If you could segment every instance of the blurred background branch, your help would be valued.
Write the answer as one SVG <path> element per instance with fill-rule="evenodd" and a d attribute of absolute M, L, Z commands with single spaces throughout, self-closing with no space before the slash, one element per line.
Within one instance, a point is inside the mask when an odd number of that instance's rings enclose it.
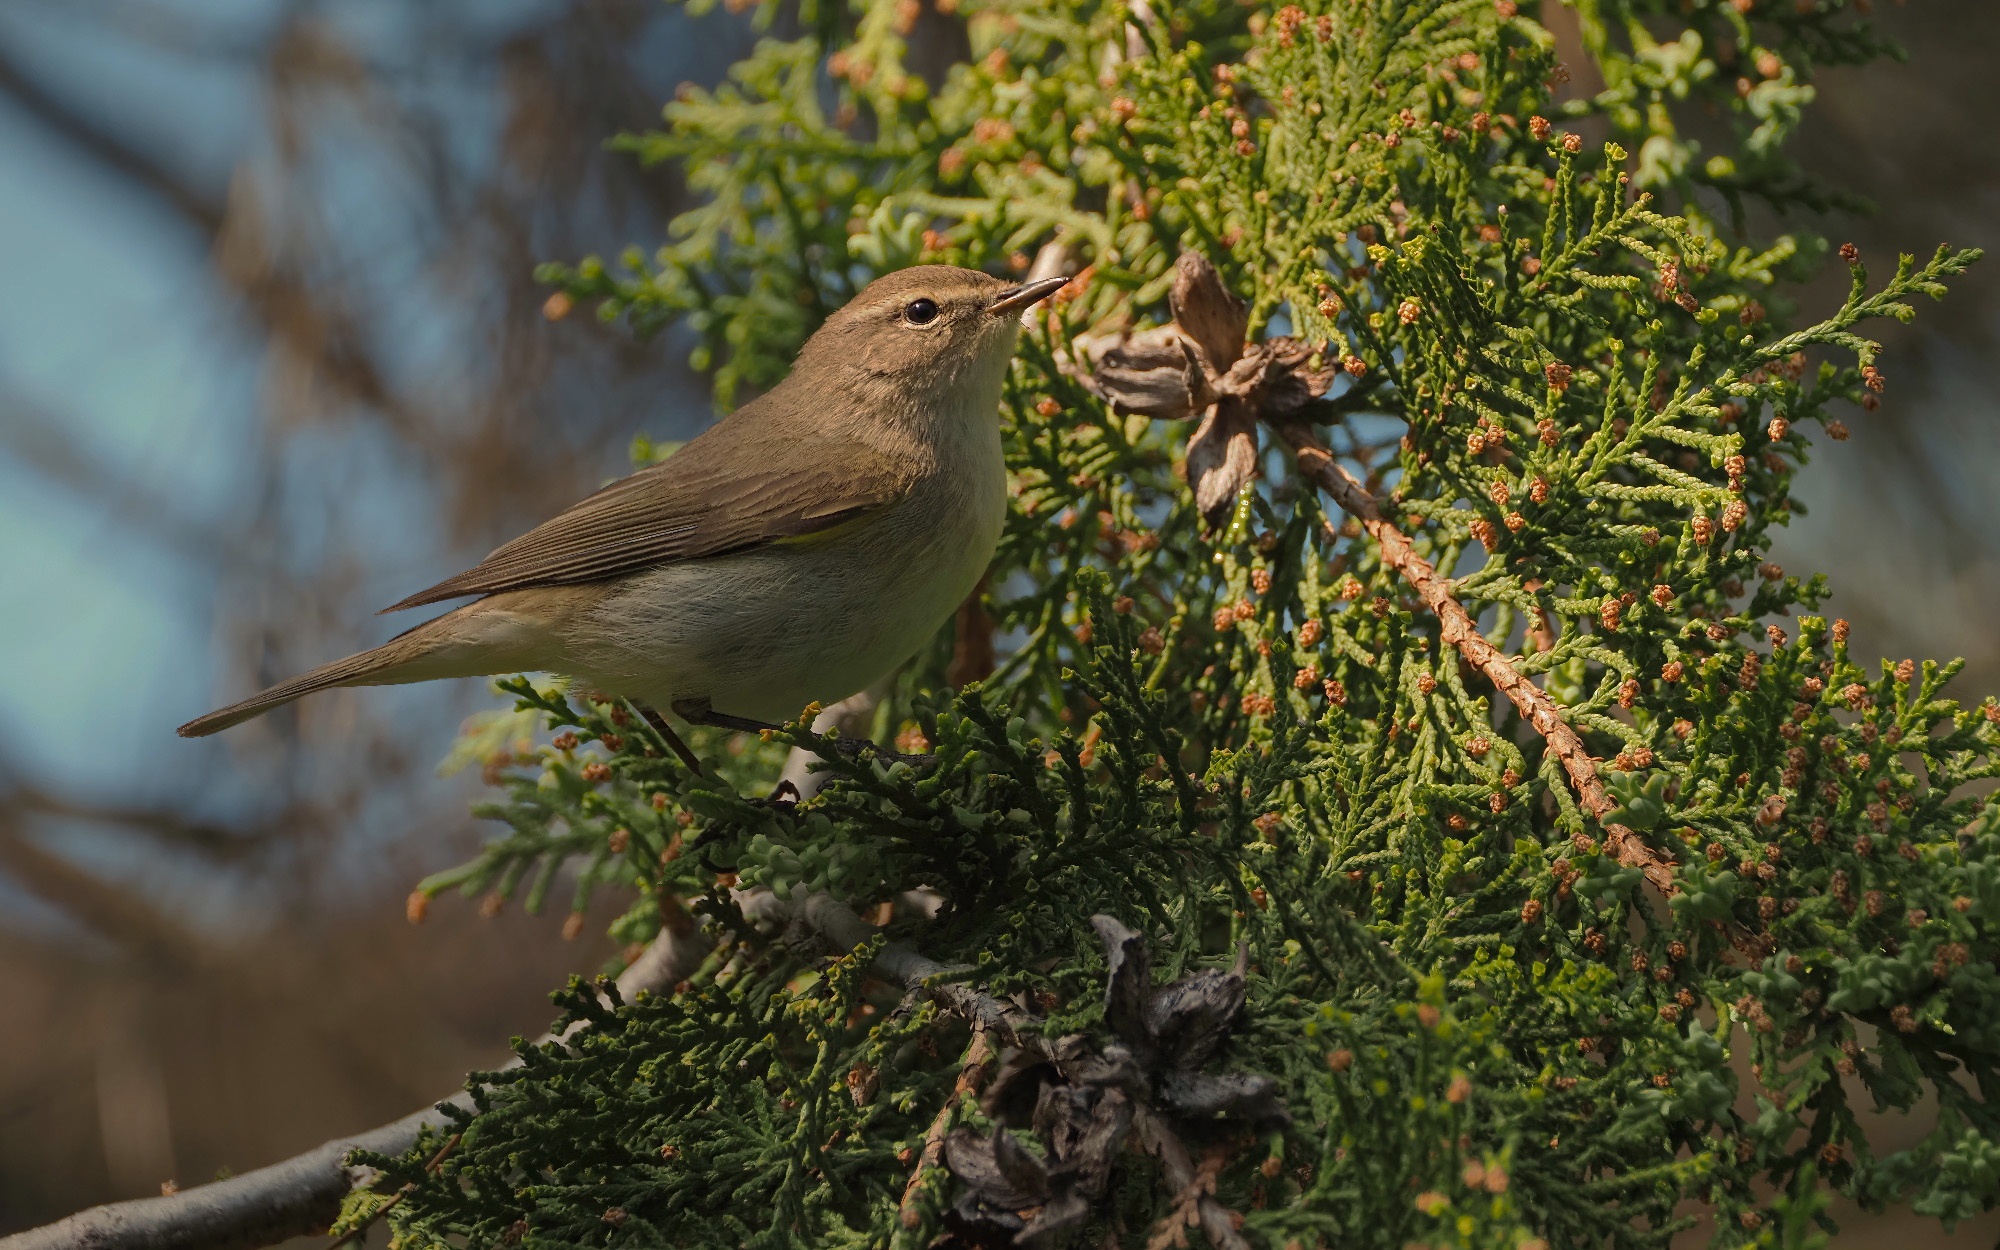
<path fill-rule="evenodd" d="M 542 1032 L 550 989 L 611 954 L 603 940 L 564 945 L 549 922 L 444 906 L 413 936 L 400 904 L 410 882 L 474 846 L 465 785 L 432 774 L 463 714 L 492 700 L 475 682 L 425 698 L 350 699 L 216 744 L 187 745 L 170 734 L 186 708 L 403 627 L 370 615 L 421 579 L 448 572 L 627 467 L 632 435 L 687 437 L 710 416 L 674 339 L 641 345 L 589 318 L 547 322 L 533 264 L 655 238 L 685 196 L 677 177 L 603 151 L 611 134 L 648 125 L 678 81 L 714 72 L 749 41 L 733 21 L 699 22 L 648 0 L 348 5 L 0 2 L 0 266 L 12 297 L 0 316 L 0 597 L 17 678 L 0 698 L 11 733 L 0 754 L 0 1080 L 0 1232 L 89 1205 L 247 1169 L 400 1114 L 504 1057 L 508 1035 Z"/>

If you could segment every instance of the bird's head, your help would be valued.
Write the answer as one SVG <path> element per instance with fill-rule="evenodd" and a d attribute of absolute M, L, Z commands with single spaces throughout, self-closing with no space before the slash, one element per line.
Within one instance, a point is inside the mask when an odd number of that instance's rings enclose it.
<path fill-rule="evenodd" d="M 877 279 L 824 323 L 803 348 L 793 377 L 809 384 L 833 383 L 931 406 L 956 396 L 997 398 L 999 383 L 1013 349 L 1022 310 L 1059 290 L 1067 280 L 1056 277 L 1019 285 L 978 271 L 945 265 L 922 265 L 894 272 Z"/>

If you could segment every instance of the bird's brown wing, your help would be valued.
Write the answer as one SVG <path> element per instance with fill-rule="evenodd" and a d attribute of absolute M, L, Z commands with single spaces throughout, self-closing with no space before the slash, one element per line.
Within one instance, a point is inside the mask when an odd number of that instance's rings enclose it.
<path fill-rule="evenodd" d="M 852 520 L 901 498 L 910 484 L 909 466 L 860 438 L 815 430 L 808 438 L 797 437 L 801 424 L 765 407 L 780 397 L 773 393 L 725 419 L 662 462 L 609 485 L 494 552 L 479 565 L 384 609 L 394 611 L 452 598 L 526 588 L 603 580 L 648 567 L 723 554 L 817 533 Z"/>

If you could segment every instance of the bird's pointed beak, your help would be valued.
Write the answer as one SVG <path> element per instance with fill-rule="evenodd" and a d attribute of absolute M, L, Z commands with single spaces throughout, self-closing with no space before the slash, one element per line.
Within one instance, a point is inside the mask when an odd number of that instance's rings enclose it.
<path fill-rule="evenodd" d="M 1070 282 L 1068 277 L 1056 276 L 1027 283 L 1005 291 L 988 305 L 987 311 L 994 315 L 1005 315 L 1038 303 L 1052 295 Z"/>

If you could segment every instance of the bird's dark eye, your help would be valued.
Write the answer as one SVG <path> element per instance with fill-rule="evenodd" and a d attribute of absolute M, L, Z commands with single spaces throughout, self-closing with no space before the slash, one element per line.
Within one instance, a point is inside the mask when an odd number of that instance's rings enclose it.
<path fill-rule="evenodd" d="M 935 320 L 939 311 L 935 303 L 928 298 L 920 298 L 910 302 L 905 308 L 904 315 L 907 322 L 914 325 L 925 325 Z"/>

